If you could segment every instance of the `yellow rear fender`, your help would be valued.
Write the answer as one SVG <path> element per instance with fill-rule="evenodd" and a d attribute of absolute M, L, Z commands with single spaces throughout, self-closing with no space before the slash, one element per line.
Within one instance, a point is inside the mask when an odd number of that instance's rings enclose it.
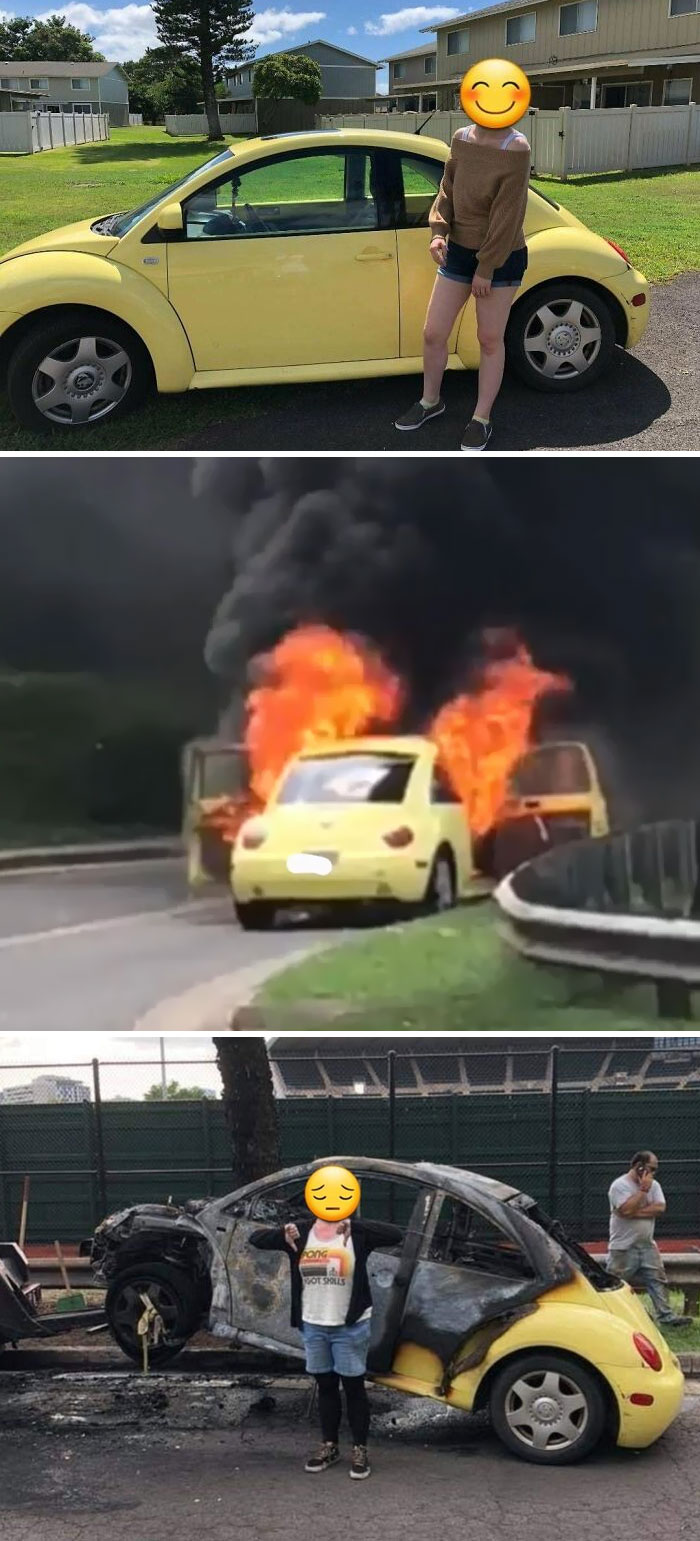
<path fill-rule="evenodd" d="M 456 1376 L 450 1387 L 449 1400 L 460 1403 L 466 1392 L 475 1403 L 483 1398 L 485 1383 L 493 1371 L 515 1355 L 541 1349 L 562 1353 L 590 1365 L 611 1384 L 610 1372 L 616 1369 L 639 1370 L 640 1376 L 653 1378 L 654 1373 L 645 1366 L 633 1342 L 634 1327 L 631 1322 L 594 1307 L 540 1302 L 540 1308 L 517 1323 L 492 1344 L 478 1370 Z M 571 1345 L 585 1345 L 584 1353 Z"/>
<path fill-rule="evenodd" d="M 68 306 L 96 308 L 121 320 L 141 339 L 151 358 L 159 391 L 183 391 L 189 388 L 194 372 L 194 363 L 186 334 L 176 313 L 163 293 L 139 274 L 114 262 L 79 252 L 46 251 L 11 259 L 0 265 L 0 331 L 3 325 L 3 312 L 11 312 L 14 318 L 36 316 Z"/>

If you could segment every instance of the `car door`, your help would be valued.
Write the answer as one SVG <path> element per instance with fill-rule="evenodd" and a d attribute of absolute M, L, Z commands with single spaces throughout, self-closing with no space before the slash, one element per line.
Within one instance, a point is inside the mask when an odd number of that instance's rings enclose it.
<path fill-rule="evenodd" d="M 447 840 L 456 855 L 457 865 L 458 893 L 466 891 L 473 874 L 473 859 L 470 832 L 464 807 L 443 770 L 437 764 L 433 769 L 430 786 L 430 801 L 438 822 L 440 841 Z"/>
<path fill-rule="evenodd" d="M 393 174 L 402 191 L 396 205 L 396 216 L 399 272 L 400 353 L 402 357 L 420 357 L 422 353 L 422 336 L 425 317 L 437 270 L 429 251 L 431 237 L 428 221 L 430 210 L 439 189 L 444 169 L 443 163 L 434 157 L 420 153 L 418 140 L 415 153 L 391 152 L 395 159 L 396 168 Z M 470 364 L 478 359 L 475 307 L 470 304 L 461 320 L 460 353 Z M 458 320 L 449 340 L 448 353 L 454 356 L 460 324 Z"/>
<path fill-rule="evenodd" d="M 237 169 L 235 164 L 183 202 L 183 232 L 167 244 L 169 297 L 187 332 L 198 372 L 267 371 L 360 363 L 393 359 L 399 354 L 397 233 L 389 224 L 377 190 L 373 149 L 344 146 L 275 153 Z"/>

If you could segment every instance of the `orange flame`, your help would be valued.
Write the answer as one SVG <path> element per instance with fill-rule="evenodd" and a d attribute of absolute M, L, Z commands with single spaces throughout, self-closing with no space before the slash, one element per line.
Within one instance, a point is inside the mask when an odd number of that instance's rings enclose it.
<path fill-rule="evenodd" d="M 441 708 L 429 728 L 429 737 L 437 744 L 442 764 L 463 805 L 472 833 L 481 836 L 495 823 L 505 800 L 509 775 L 516 761 L 530 745 L 533 713 L 538 698 L 546 692 L 570 688 L 569 680 L 538 669 L 524 646 L 519 645 L 513 657 L 491 661 L 486 665 L 479 693 L 460 695 Z"/>
<path fill-rule="evenodd" d="M 251 790 L 257 802 L 264 805 L 289 758 L 310 745 L 358 736 L 390 726 L 398 718 L 402 694 L 399 679 L 388 670 L 377 653 L 365 643 L 318 624 L 293 629 L 261 662 L 264 682 L 250 692 L 245 740 L 249 758 Z"/>

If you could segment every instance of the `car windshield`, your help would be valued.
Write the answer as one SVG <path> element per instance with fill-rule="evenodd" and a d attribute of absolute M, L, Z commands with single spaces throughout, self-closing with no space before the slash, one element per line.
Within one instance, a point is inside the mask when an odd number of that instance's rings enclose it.
<path fill-rule="evenodd" d="M 110 227 L 111 234 L 121 237 L 132 229 L 140 220 L 151 212 L 160 202 L 185 190 L 191 182 L 205 170 L 209 170 L 224 162 L 231 160 L 231 152 L 227 149 L 191 171 L 168 188 L 160 189 L 148 200 L 133 210 L 115 216 Z"/>
<path fill-rule="evenodd" d="M 296 762 L 285 776 L 276 800 L 279 804 L 302 803 L 306 804 L 351 803 L 361 804 L 374 803 L 397 804 L 403 801 L 416 757 L 405 755 L 382 754 L 372 755 L 354 754 L 309 758 Z"/>

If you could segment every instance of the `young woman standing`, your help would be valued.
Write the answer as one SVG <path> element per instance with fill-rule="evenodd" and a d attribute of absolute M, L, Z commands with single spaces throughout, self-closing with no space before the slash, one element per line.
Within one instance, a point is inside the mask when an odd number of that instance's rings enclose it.
<path fill-rule="evenodd" d="M 466 452 L 483 451 L 491 435 L 491 411 L 501 385 L 505 360 L 504 336 L 510 309 L 527 267 L 527 252 L 523 227 L 530 172 L 530 146 L 525 136 L 515 130 L 486 128 L 477 123 L 454 134 L 442 182 L 429 217 L 431 233 L 430 252 L 438 268 L 424 327 L 424 383 L 422 399 L 394 424 L 401 431 L 414 431 L 446 410 L 440 392 L 448 355 L 448 340 L 458 317 L 471 296 L 475 298 L 480 356 L 478 397 L 475 411 L 462 436 L 461 449 Z"/>

